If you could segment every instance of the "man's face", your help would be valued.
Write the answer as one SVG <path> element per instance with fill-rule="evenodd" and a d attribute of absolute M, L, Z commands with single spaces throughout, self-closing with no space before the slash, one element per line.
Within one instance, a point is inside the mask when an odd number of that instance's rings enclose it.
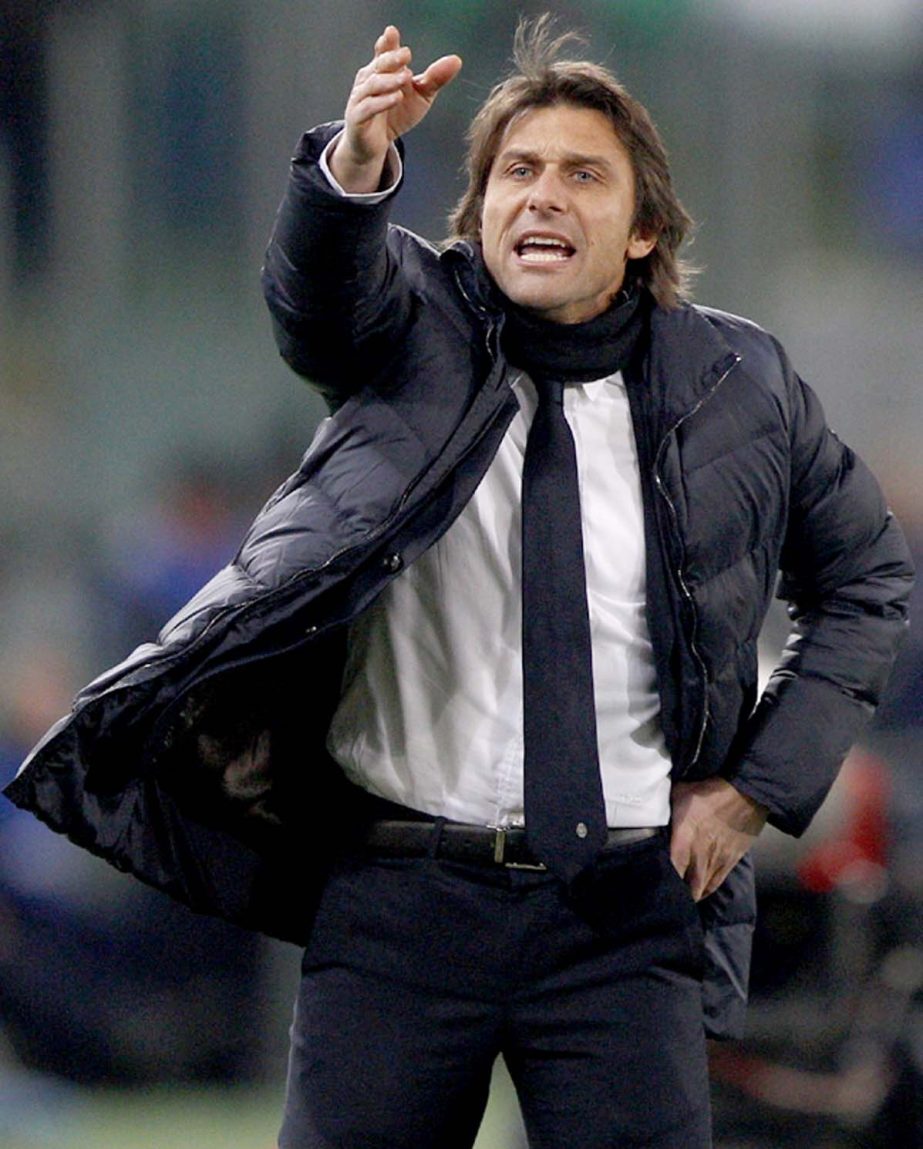
<path fill-rule="evenodd" d="M 605 311 L 622 284 L 628 259 L 644 258 L 657 242 L 633 233 L 634 175 L 630 158 L 608 119 L 598 110 L 566 104 L 531 109 L 514 120 L 503 135 L 486 184 L 481 220 L 481 239 L 485 263 L 496 284 L 511 301 L 547 319 L 567 324 L 585 321 Z"/>

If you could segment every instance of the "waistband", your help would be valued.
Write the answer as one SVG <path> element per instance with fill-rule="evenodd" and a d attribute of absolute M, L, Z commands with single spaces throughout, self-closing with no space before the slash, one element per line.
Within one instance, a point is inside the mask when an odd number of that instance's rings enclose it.
<path fill-rule="evenodd" d="M 544 871 L 547 867 L 531 852 L 524 827 L 499 828 L 452 822 L 443 819 L 429 820 L 406 820 L 381 819 L 371 822 L 360 843 L 371 853 L 384 857 L 429 857 L 478 865 Z M 610 851 L 666 833 L 666 827 L 627 827 L 610 829 L 603 850 Z"/>

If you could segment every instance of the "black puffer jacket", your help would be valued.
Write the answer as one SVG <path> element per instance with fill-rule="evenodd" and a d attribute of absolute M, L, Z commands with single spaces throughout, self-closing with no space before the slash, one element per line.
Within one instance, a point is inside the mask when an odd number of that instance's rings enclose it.
<path fill-rule="evenodd" d="M 80 844 L 197 908 L 297 942 L 306 938 L 326 859 L 361 818 L 361 801 L 327 758 L 323 740 L 338 693 L 346 623 L 444 532 L 479 483 L 517 407 L 498 341 L 502 319 L 476 252 L 462 243 L 442 253 L 387 222 L 387 206 L 347 202 L 332 194 L 315 166 L 330 126 L 304 137 L 267 257 L 264 284 L 283 355 L 327 395 L 333 414 L 320 426 L 301 466 L 261 511 L 238 554 L 165 628 L 157 643 L 146 645 L 81 692 L 73 712 L 47 734 L 5 793 Z M 629 391 L 642 464 L 649 562 L 649 620 L 662 699 L 662 718 L 677 777 L 724 775 L 770 810 L 773 823 L 800 834 L 823 799 L 850 744 L 874 707 L 904 626 L 911 574 L 904 541 L 867 469 L 826 427 L 818 404 L 770 337 L 748 322 L 686 305 L 650 313 L 650 350 Z M 705 1006 L 714 1033 L 739 1029 L 753 910 L 752 875 L 746 861 L 704 906 L 711 963 Z M 796 627 L 781 665 L 756 706 L 756 639 L 781 568 Z"/>

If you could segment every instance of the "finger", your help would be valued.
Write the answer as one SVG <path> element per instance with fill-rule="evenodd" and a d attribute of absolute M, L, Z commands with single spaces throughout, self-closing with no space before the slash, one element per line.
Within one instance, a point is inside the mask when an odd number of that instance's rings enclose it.
<path fill-rule="evenodd" d="M 350 106 L 348 110 L 348 120 L 350 124 L 357 128 L 375 119 L 380 113 L 385 112 L 395 107 L 402 102 L 405 96 L 404 90 L 399 88 L 396 91 L 375 96 L 368 96 Z"/>
<path fill-rule="evenodd" d="M 671 844 L 671 856 L 681 876 L 688 886 L 692 897 L 696 902 L 704 897 L 716 866 L 714 843 L 707 838 L 694 834 L 690 835 L 688 826 L 674 824 L 674 832 Z"/>
<path fill-rule="evenodd" d="M 735 854 L 714 863 L 711 868 L 703 895 L 707 897 L 716 892 L 723 884 L 742 855 Z"/>
<path fill-rule="evenodd" d="M 712 875 L 703 888 L 701 895 L 702 899 L 709 897 L 718 890 L 723 883 L 725 874 L 717 873 Z"/>
<path fill-rule="evenodd" d="M 394 49 L 400 47 L 400 33 L 396 26 L 389 24 L 375 42 L 374 53 L 377 56 Z"/>
<path fill-rule="evenodd" d="M 411 75 L 409 66 L 412 58 L 410 48 L 401 48 L 377 56 L 357 71 L 354 86 L 365 82 L 370 78 L 376 75 L 385 75 L 401 73 L 406 73 L 408 80 Z"/>
<path fill-rule="evenodd" d="M 723 882 L 726 875 L 721 871 L 711 873 L 706 880 L 702 884 L 701 891 L 696 900 L 700 900 L 709 897 L 719 889 Z"/>
<path fill-rule="evenodd" d="M 407 67 L 395 72 L 369 74 L 362 80 L 357 82 L 350 94 L 349 103 L 356 104 L 369 97 L 384 95 L 399 90 L 405 89 L 410 81 L 410 72 Z"/>
<path fill-rule="evenodd" d="M 694 901 L 698 902 L 705 896 L 708 883 L 708 874 L 695 857 L 692 857 L 684 875 L 684 877 Z"/>
<path fill-rule="evenodd" d="M 413 57 L 409 47 L 403 46 L 375 56 L 370 67 L 376 72 L 383 72 L 394 71 L 400 68 L 406 68 Z"/>
<path fill-rule="evenodd" d="M 413 78 L 413 84 L 416 91 L 426 99 L 431 99 L 447 84 L 456 77 L 462 66 L 462 59 L 456 55 L 449 55 L 440 58 L 434 62 L 421 74 Z"/>
<path fill-rule="evenodd" d="M 685 879 L 691 860 L 691 853 L 688 844 L 681 839 L 675 832 L 671 840 L 670 853 L 670 859 L 673 866 L 677 873 L 681 878 Z"/>
<path fill-rule="evenodd" d="M 365 123 L 380 113 L 394 107 L 404 99 L 406 94 L 409 72 L 406 68 L 403 72 L 373 75 L 355 86 L 347 102 L 345 119 L 351 124 L 358 125 Z"/>

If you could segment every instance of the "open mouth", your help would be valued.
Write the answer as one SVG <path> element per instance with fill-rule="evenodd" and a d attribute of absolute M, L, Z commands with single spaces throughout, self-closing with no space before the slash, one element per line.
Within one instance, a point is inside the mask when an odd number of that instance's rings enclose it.
<path fill-rule="evenodd" d="M 575 249 L 564 240 L 556 237 L 535 235 L 528 235 L 519 240 L 516 244 L 514 249 L 517 255 L 523 262 L 532 263 L 553 263 L 566 261 L 575 254 Z"/>

